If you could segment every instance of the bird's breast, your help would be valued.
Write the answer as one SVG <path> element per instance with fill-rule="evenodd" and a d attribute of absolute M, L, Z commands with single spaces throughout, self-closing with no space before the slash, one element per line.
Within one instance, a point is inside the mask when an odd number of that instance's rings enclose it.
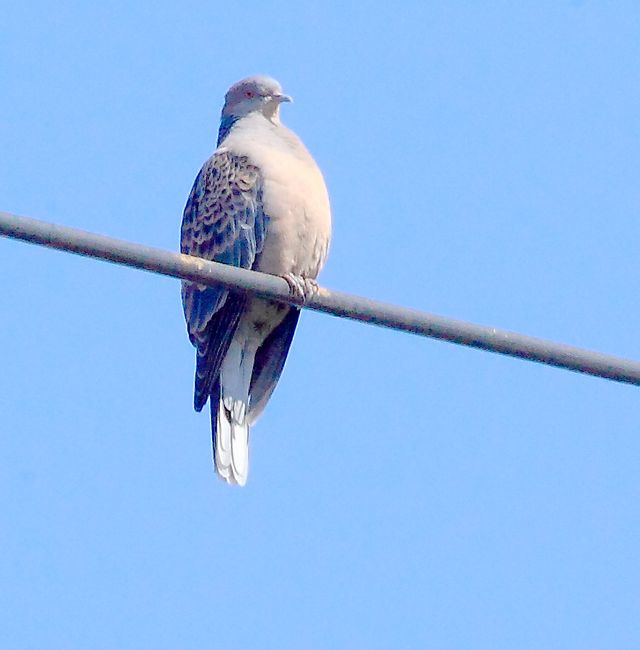
<path fill-rule="evenodd" d="M 304 146 L 293 133 L 284 128 L 250 131 L 251 121 L 245 130 L 239 130 L 229 136 L 228 143 L 236 154 L 246 155 L 259 170 L 262 178 L 262 208 L 268 219 L 263 249 L 256 260 L 255 270 L 277 275 L 292 273 L 315 279 L 323 264 L 328 250 L 331 231 L 330 205 L 325 183 L 319 168 Z"/>
<path fill-rule="evenodd" d="M 298 164 L 285 156 L 273 160 L 273 169 L 265 169 L 263 180 L 263 208 L 268 220 L 264 247 L 258 261 L 259 270 L 274 274 L 294 273 L 306 277 L 316 278 L 325 260 L 330 238 L 331 226 L 329 200 L 323 178 L 315 163 Z"/>

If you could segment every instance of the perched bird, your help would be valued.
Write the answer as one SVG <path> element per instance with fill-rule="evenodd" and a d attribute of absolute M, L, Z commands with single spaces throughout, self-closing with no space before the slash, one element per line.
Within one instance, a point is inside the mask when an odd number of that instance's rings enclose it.
<path fill-rule="evenodd" d="M 200 169 L 187 202 L 181 228 L 181 253 L 285 277 L 293 294 L 304 300 L 317 289 L 315 280 L 327 256 L 331 228 L 330 205 L 322 173 L 300 139 L 279 121 L 280 104 L 291 101 L 274 79 L 264 76 L 251 76 L 233 84 L 227 92 L 221 118 L 216 150 Z M 282 372 L 300 313 L 296 307 L 215 287 L 183 281 L 182 298 L 189 338 L 197 349 L 194 406 L 198 412 L 210 401 L 214 464 L 218 475 L 229 483 L 244 485 L 247 479 L 249 428 L 264 409 Z"/>

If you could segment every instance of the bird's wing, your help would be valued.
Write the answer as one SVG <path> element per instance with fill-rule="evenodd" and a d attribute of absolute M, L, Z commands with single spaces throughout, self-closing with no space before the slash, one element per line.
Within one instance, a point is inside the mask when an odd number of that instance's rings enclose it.
<path fill-rule="evenodd" d="M 262 179 L 258 168 L 250 163 L 247 157 L 235 155 L 225 149 L 217 152 L 204 164 L 197 177 L 185 207 L 181 230 L 181 253 L 245 268 L 251 268 L 264 243 L 267 219 L 262 209 Z M 244 294 L 232 294 L 224 287 L 213 287 L 185 281 L 182 285 L 182 300 L 190 340 L 197 349 L 196 379 L 194 405 L 200 411 L 206 402 L 246 302 Z"/>
<path fill-rule="evenodd" d="M 254 423 L 266 405 L 281 375 L 296 328 L 300 313 L 299 308 L 291 307 L 283 320 L 271 333 L 257 351 L 253 368 L 250 387 L 251 401 L 248 415 L 250 424 Z"/>

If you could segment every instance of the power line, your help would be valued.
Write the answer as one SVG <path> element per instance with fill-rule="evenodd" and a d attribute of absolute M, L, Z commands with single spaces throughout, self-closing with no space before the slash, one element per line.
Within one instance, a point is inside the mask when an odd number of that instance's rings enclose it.
<path fill-rule="evenodd" d="M 630 360 L 490 327 L 465 322 L 343 293 L 320 288 L 318 294 L 303 306 L 309 309 L 446 341 L 562 368 L 615 381 L 640 385 L 640 363 Z M 0 212 L 0 234 L 8 237 L 157 273 L 209 285 L 219 284 L 292 304 L 297 304 L 290 294 L 287 282 L 281 278 L 104 236 L 73 228 Z"/>

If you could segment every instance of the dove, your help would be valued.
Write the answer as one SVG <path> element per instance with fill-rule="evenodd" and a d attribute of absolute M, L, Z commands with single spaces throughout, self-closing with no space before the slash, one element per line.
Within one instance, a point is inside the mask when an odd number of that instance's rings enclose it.
<path fill-rule="evenodd" d="M 321 171 L 299 137 L 280 122 L 280 105 L 292 101 L 276 80 L 266 76 L 251 76 L 234 83 L 226 93 L 218 134 L 217 148 L 199 171 L 186 204 L 181 227 L 181 253 L 283 277 L 301 304 L 318 290 L 315 280 L 327 257 L 331 233 L 331 212 L 327 189 Z M 182 301 L 189 339 L 196 349 L 194 405 L 197 412 L 210 402 L 214 466 L 218 475 L 230 484 L 245 485 L 249 462 L 249 429 L 264 409 L 282 372 L 300 315 L 299 307 L 217 287 L 182 281 Z"/>

